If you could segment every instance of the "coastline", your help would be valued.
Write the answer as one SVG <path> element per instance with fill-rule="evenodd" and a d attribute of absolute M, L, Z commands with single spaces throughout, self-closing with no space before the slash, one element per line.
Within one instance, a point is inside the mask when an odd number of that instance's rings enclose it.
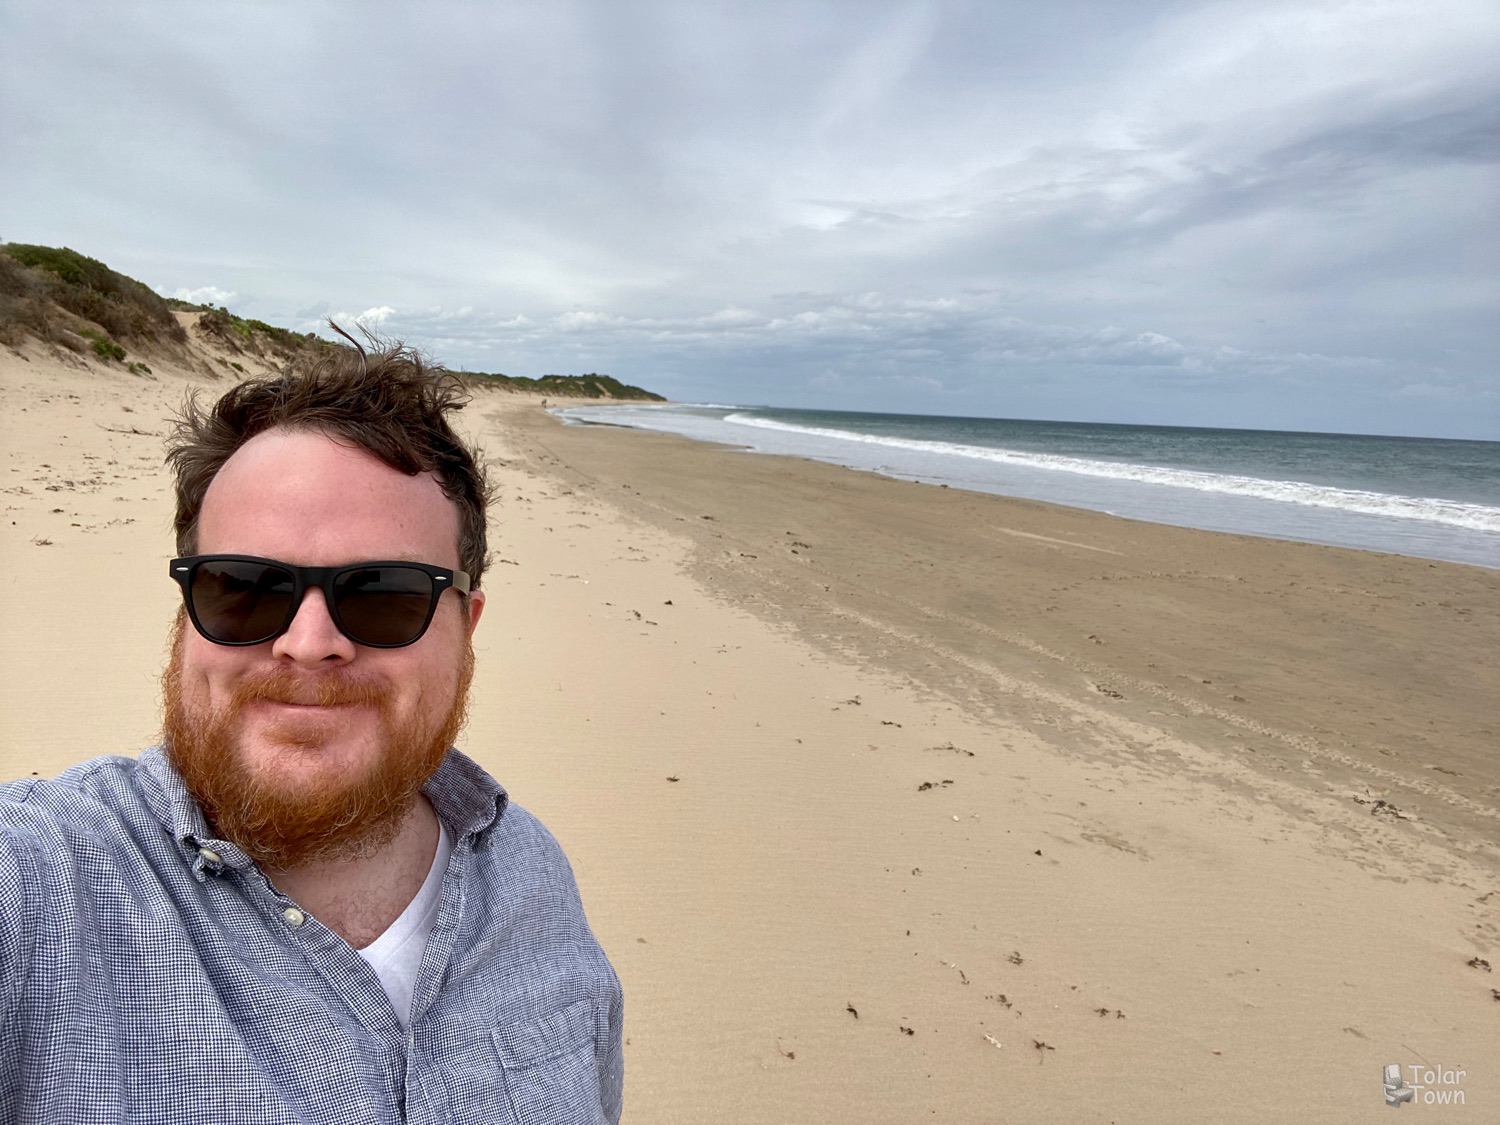
<path fill-rule="evenodd" d="M 1499 574 L 1474 568 L 1199 532 L 919 485 L 611 427 L 562 427 L 531 398 L 479 394 L 466 414 L 499 484 L 471 723 L 459 743 L 557 834 L 573 863 L 591 921 L 626 984 L 627 1121 L 943 1120 L 1260 1121 L 1269 1109 L 1335 1122 L 1382 1114 L 1380 1068 L 1392 1062 L 1464 1067 L 1471 1115 L 1500 1103 L 1500 980 L 1469 961 L 1500 962 L 1500 892 L 1492 731 Z M 3 589 L 0 633 L 18 658 L 0 693 L 0 777 L 52 772 L 95 754 L 131 752 L 154 737 L 157 674 L 176 593 L 167 577 L 171 499 L 161 458 L 162 418 L 189 384 L 164 368 L 149 382 L 89 363 L 58 369 L 0 354 L 6 516 L 0 544 L 16 565 Z"/>
<path fill-rule="evenodd" d="M 1370 551 L 1500 570 L 1500 443 L 1327 434 L 1084 423 L 659 403 L 621 413 L 584 406 L 560 406 L 552 413 L 573 424 L 622 424 L 770 454 L 840 465 L 897 479 L 1082 509 L 1150 523 Z"/>

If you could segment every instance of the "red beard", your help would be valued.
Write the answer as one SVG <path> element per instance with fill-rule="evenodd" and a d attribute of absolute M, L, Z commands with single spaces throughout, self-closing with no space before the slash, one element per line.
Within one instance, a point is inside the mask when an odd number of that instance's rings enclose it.
<path fill-rule="evenodd" d="M 427 779 L 436 771 L 465 721 L 474 664 L 472 647 L 465 643 L 454 698 L 438 720 L 419 714 L 401 723 L 392 722 L 390 693 L 376 683 L 323 673 L 313 684 L 282 665 L 246 677 L 236 688 L 228 706 L 217 712 L 189 710 L 182 695 L 184 621 L 180 615 L 173 628 L 170 660 L 163 679 L 164 745 L 168 758 L 218 835 L 240 847 L 251 859 L 265 867 L 286 870 L 314 862 L 370 855 L 394 839 Z M 323 706 L 372 706 L 379 712 L 381 737 L 373 760 L 360 776 L 320 785 L 280 786 L 278 777 L 248 769 L 239 747 L 245 707 L 258 701 L 316 703 Z M 313 748 L 322 742 L 322 733 L 292 727 L 272 733 L 284 745 Z"/>

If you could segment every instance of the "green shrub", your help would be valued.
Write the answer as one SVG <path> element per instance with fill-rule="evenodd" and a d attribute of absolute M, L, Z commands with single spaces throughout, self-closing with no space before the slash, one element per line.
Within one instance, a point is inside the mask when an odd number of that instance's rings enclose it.
<path fill-rule="evenodd" d="M 482 373 L 464 373 L 464 378 L 480 386 L 503 387 L 508 389 L 543 393 L 560 397 L 632 400 L 665 401 L 663 397 L 636 386 L 625 384 L 610 376 L 592 373 L 584 375 L 545 375 L 539 378 Z"/>
<path fill-rule="evenodd" d="M 0 253 L 42 279 L 45 295 L 67 310 L 102 327 L 111 338 L 148 341 L 164 338 L 184 342 L 187 336 L 163 298 L 142 283 L 118 273 L 98 261 L 70 249 L 11 243 L 0 246 Z M 0 287 L 9 288 L 15 284 L 0 271 Z"/>
<path fill-rule="evenodd" d="M 5 254 L 0 254 L 0 296 L 18 298 L 34 297 L 40 295 L 42 290 L 38 282 L 21 263 Z"/>
<path fill-rule="evenodd" d="M 4 342 L 17 347 L 28 334 L 48 338 L 52 336 L 50 319 L 47 315 L 48 302 L 45 295 L 45 286 L 41 277 L 0 252 L 0 328 L 4 333 Z"/>
<path fill-rule="evenodd" d="M 248 351 L 262 358 L 278 358 L 284 362 L 309 362 L 325 352 L 338 346 L 311 333 L 299 333 L 271 325 L 256 319 L 238 317 L 222 306 L 210 308 L 201 315 L 197 323 L 198 329 L 222 343 L 237 353 Z M 245 369 L 237 363 L 220 359 L 225 364 L 245 374 Z"/>
<path fill-rule="evenodd" d="M 126 353 L 124 348 L 107 337 L 97 332 L 85 329 L 82 334 L 91 341 L 93 350 L 100 359 L 109 360 L 124 361 Z"/>

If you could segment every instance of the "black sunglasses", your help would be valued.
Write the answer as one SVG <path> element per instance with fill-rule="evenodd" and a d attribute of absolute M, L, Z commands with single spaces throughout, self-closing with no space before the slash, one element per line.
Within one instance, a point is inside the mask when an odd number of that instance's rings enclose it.
<path fill-rule="evenodd" d="M 308 588 L 322 589 L 332 621 L 347 638 L 363 646 L 393 649 L 412 644 L 425 633 L 444 590 L 453 588 L 467 595 L 472 581 L 467 573 L 414 562 L 374 561 L 335 567 L 303 567 L 253 556 L 204 555 L 172 559 L 169 574 L 181 585 L 188 614 L 198 632 L 212 643 L 230 646 L 251 646 L 269 641 L 289 630 Z"/>

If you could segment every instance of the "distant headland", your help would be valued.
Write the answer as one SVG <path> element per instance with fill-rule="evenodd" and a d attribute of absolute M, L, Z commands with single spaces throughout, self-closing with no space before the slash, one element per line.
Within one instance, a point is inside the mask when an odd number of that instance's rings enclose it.
<path fill-rule="evenodd" d="M 288 370 L 316 359 L 321 351 L 345 345 L 230 313 L 226 308 L 162 297 L 150 287 L 72 249 L 16 243 L 0 244 L 0 345 L 18 348 L 31 341 L 149 376 L 151 360 L 166 359 L 200 369 L 212 377 L 240 376 Z M 597 372 L 577 375 L 550 374 L 535 378 L 463 370 L 455 373 L 473 388 L 591 400 L 666 401 L 662 396 Z"/>

